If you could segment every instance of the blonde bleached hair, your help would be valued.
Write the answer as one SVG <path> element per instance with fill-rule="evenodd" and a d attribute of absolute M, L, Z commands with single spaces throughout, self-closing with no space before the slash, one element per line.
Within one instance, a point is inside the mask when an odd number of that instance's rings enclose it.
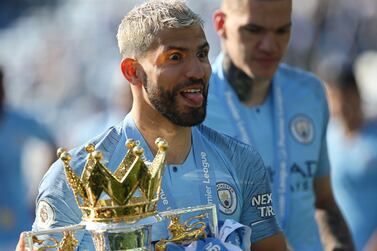
<path fill-rule="evenodd" d="M 134 8 L 124 17 L 118 29 L 117 37 L 119 50 L 123 58 L 136 58 L 140 56 L 149 49 L 161 30 L 175 28 L 186 28 L 198 25 L 203 26 L 203 20 L 187 6 L 185 2 L 181 0 L 153 0 Z"/>

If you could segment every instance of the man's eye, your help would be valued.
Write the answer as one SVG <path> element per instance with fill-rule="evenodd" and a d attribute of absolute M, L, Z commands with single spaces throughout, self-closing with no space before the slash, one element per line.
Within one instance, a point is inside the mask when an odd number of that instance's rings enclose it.
<path fill-rule="evenodd" d="M 197 57 L 201 59 L 205 59 L 208 58 L 208 51 L 200 51 L 199 53 L 198 51 Z"/>
<path fill-rule="evenodd" d="M 288 33 L 292 30 L 291 29 L 290 27 L 286 28 L 282 28 L 277 30 L 276 33 L 280 35 L 283 35 Z"/>
<path fill-rule="evenodd" d="M 177 53 L 173 53 L 175 54 L 171 54 L 169 57 L 169 60 L 178 61 L 182 59 L 182 55 Z"/>

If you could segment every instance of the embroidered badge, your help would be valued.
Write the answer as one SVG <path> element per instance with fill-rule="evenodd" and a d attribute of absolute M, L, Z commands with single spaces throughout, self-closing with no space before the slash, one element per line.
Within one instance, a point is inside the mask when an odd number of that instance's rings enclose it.
<path fill-rule="evenodd" d="M 303 115 L 299 115 L 294 118 L 291 122 L 290 127 L 292 134 L 296 140 L 300 143 L 304 144 L 308 144 L 312 142 L 314 137 L 314 126 L 311 119 L 308 117 Z"/>
<path fill-rule="evenodd" d="M 219 209 L 222 213 L 229 215 L 232 214 L 236 211 L 237 205 L 237 195 L 233 187 L 228 184 L 224 182 L 221 182 L 217 183 L 217 194 L 220 202 Z"/>
<path fill-rule="evenodd" d="M 54 221 L 55 219 L 55 213 L 53 209 L 49 203 L 43 200 L 38 203 L 36 214 L 37 220 L 37 224 L 40 229 L 45 229 L 50 227 Z"/>

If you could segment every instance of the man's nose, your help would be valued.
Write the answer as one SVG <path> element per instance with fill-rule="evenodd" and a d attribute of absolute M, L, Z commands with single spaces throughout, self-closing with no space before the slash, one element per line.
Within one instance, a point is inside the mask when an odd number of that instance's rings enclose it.
<path fill-rule="evenodd" d="M 192 59 L 191 59 L 187 67 L 186 68 L 186 74 L 187 78 L 202 79 L 205 77 L 206 73 L 206 67 L 205 63 L 201 62 L 198 58 L 194 58 Z"/>
<path fill-rule="evenodd" d="M 275 35 L 271 33 L 266 33 L 262 38 L 259 45 L 259 49 L 264 52 L 268 53 L 272 53 L 277 52 L 279 47 L 276 39 Z"/>

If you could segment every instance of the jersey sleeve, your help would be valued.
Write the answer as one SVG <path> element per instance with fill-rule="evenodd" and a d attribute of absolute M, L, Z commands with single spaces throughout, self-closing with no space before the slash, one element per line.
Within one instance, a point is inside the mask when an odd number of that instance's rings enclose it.
<path fill-rule="evenodd" d="M 36 201 L 37 205 L 35 221 L 32 227 L 32 231 L 40 231 L 73 225 L 80 223 L 82 215 L 80 210 L 77 205 L 72 191 L 67 184 L 63 166 L 58 160 L 50 168 L 44 177 L 39 188 L 39 194 Z M 83 230 L 75 231 L 75 237 L 79 242 L 79 246 L 78 250 L 82 250 L 87 249 L 92 250 L 93 246 L 89 233 Z M 62 234 L 53 234 L 51 235 L 45 235 L 40 237 L 40 239 L 45 240 L 52 237 L 58 240 L 62 238 Z"/>
<path fill-rule="evenodd" d="M 264 165 L 260 155 L 252 148 L 245 145 L 238 153 L 234 160 L 236 166 L 242 189 L 243 203 L 241 218 L 241 223 L 250 226 L 252 230 L 251 235 L 251 242 L 253 243 L 276 234 L 281 231 L 276 218 L 272 205 L 272 194 L 268 172 Z"/>
<path fill-rule="evenodd" d="M 37 207 L 35 220 L 32 229 L 34 231 L 38 231 L 79 224 L 82 218 L 82 213 L 78 206 L 72 190 L 68 184 L 62 161 L 58 159 L 50 168 L 44 177 L 39 187 L 39 193 L 37 199 Z M 103 153 L 103 161 L 110 159 L 115 147 L 117 147 L 120 139 L 119 126 L 110 128 L 100 135 L 90 141 L 89 143 L 96 145 L 96 149 Z M 76 175 L 81 176 L 87 159 L 87 154 L 84 145 L 70 151 L 72 158 L 70 165 Z M 75 237 L 79 243 L 77 250 L 94 250 L 93 242 L 90 233 L 85 230 L 80 230 L 75 233 Z M 59 241 L 62 236 L 52 235 L 50 236 L 43 236 L 43 240 L 49 237 L 54 237 Z"/>

